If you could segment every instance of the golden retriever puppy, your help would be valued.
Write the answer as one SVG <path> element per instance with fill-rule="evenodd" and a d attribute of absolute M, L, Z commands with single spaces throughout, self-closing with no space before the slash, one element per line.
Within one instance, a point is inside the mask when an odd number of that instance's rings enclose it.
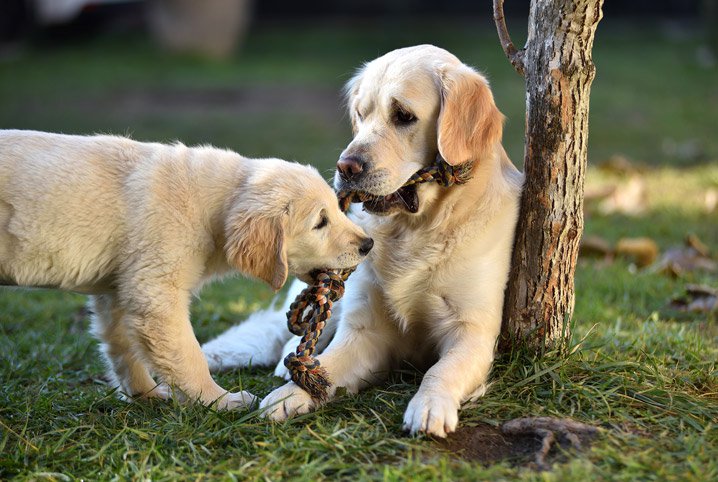
<path fill-rule="evenodd" d="M 367 203 L 356 218 L 375 242 L 375 248 L 347 282 L 345 297 L 335 306 L 336 335 L 318 359 L 327 371 L 334 387 L 346 387 L 350 393 L 377 382 L 402 360 L 428 370 L 404 414 L 404 428 L 413 434 L 420 432 L 442 437 L 456 429 L 460 403 L 484 393 L 494 354 L 495 343 L 500 330 L 505 286 L 507 281 L 523 176 L 508 158 L 501 144 L 503 116 L 496 107 L 486 79 L 444 49 L 423 45 L 394 51 L 364 65 L 345 88 L 354 136 L 337 163 L 334 187 L 385 196 L 383 203 Z M 473 175 L 468 183 L 445 188 L 433 183 L 401 188 L 413 173 L 436 162 L 437 153 L 452 165 L 471 162 Z M 307 393 L 291 382 L 271 392 L 261 403 L 270 418 L 280 420 L 312 410 L 316 404 Z M 209 344 L 204 351 L 223 354 L 226 368 L 243 359 L 269 360 L 258 349 L 274 347 L 256 337 L 236 338 L 233 329 Z M 284 321 L 280 313 L 265 312 L 235 329 L 251 335 L 252 327 L 278 325 Z M 286 344 L 285 352 L 297 346 L 297 339 Z M 287 376 L 282 363 L 275 373 Z"/>
<path fill-rule="evenodd" d="M 100 340 L 114 383 L 126 396 L 169 396 L 169 386 L 175 387 L 183 397 L 222 408 L 243 407 L 254 399 L 248 392 L 228 393 L 213 380 L 189 320 L 190 297 L 207 281 L 235 271 L 265 281 L 276 290 L 282 286 L 290 273 L 304 279 L 311 270 L 328 267 L 345 268 L 356 266 L 370 250 L 373 241 L 338 209 L 335 194 L 314 168 L 275 159 L 249 159 L 224 149 L 138 142 L 115 136 L 72 136 L 28 131 L 0 130 L 0 284 L 56 288 L 90 294 L 94 333 Z"/>

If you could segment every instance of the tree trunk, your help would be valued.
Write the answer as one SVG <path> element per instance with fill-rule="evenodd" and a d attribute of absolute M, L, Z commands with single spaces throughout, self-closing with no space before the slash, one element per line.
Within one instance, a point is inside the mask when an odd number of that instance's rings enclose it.
<path fill-rule="evenodd" d="M 503 47 L 516 70 L 525 76 L 527 88 L 526 104 L 527 108 L 524 169 L 525 180 L 508 285 L 506 291 L 500 349 L 508 349 L 519 344 L 535 349 L 558 346 L 570 336 L 569 325 L 574 305 L 574 276 L 583 224 L 583 195 L 586 166 L 590 85 L 595 75 L 591 54 L 596 27 L 602 16 L 602 0 L 531 0 L 528 38 L 525 48 L 518 52 L 510 42 L 503 18 L 503 0 L 494 0 L 495 17 Z"/>

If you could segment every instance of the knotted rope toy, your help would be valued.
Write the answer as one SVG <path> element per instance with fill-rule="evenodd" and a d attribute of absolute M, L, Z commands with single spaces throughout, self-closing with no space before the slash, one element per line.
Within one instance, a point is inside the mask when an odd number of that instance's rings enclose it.
<path fill-rule="evenodd" d="M 285 357 L 284 364 L 290 372 L 292 380 L 318 402 L 326 401 L 328 389 L 331 385 L 326 371 L 313 356 L 319 338 L 331 314 L 333 303 L 344 295 L 344 283 L 355 268 L 341 270 L 331 269 L 316 270 L 310 274 L 314 282 L 298 295 L 287 313 L 287 321 L 289 332 L 302 337 L 297 349 Z M 435 163 L 420 170 L 411 176 L 401 189 L 421 183 L 435 182 L 441 186 L 447 187 L 468 182 L 474 162 L 468 162 L 453 166 L 438 155 Z M 362 191 L 340 191 L 337 195 L 340 208 L 343 212 L 347 211 L 352 203 L 367 203 L 380 201 L 389 196 L 376 196 Z"/>
<path fill-rule="evenodd" d="M 312 273 L 313 284 L 304 289 L 290 306 L 287 316 L 288 329 L 295 335 L 302 336 L 301 341 L 296 350 L 285 357 L 284 364 L 289 370 L 293 381 L 312 396 L 316 401 L 325 401 L 330 384 L 326 371 L 312 355 L 326 322 L 331 316 L 331 310 L 334 302 L 341 298 L 344 293 L 344 282 L 354 269 L 339 270 L 318 270 Z"/>
<path fill-rule="evenodd" d="M 414 185 L 427 182 L 435 182 L 441 186 L 445 187 L 449 187 L 455 184 L 463 184 L 470 179 L 470 174 L 474 164 L 471 161 L 453 166 L 444 160 L 439 153 L 436 159 L 435 163 L 420 170 L 413 174 L 400 189 Z M 341 191 L 337 194 L 339 201 L 340 208 L 343 212 L 347 211 L 352 203 L 369 202 L 381 200 L 383 196 L 377 196 L 361 191 Z"/>

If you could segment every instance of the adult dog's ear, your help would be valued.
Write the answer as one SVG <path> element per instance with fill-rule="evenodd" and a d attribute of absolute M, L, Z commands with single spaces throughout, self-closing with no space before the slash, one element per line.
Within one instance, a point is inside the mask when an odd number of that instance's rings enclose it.
<path fill-rule="evenodd" d="M 469 67 L 463 64 L 444 64 L 438 68 L 441 96 L 441 108 L 438 120 L 438 148 L 441 155 L 449 164 L 455 165 L 470 161 L 479 162 L 491 153 L 496 143 L 501 141 L 504 117 L 495 105 L 493 97 L 485 78 Z"/>
<path fill-rule="evenodd" d="M 280 289 L 287 280 L 288 272 L 287 252 L 285 243 L 286 229 L 286 219 L 280 217 L 249 215 L 243 216 L 239 215 L 231 217 L 226 226 L 226 234 L 225 254 L 229 262 L 234 268 L 243 273 L 262 280 L 269 284 L 275 291 Z"/>
<path fill-rule="evenodd" d="M 351 121 L 353 134 L 356 134 L 357 130 L 357 117 L 356 100 L 359 88 L 364 72 L 366 69 L 366 63 L 363 66 L 359 68 L 348 82 L 344 85 L 344 96 Z"/>

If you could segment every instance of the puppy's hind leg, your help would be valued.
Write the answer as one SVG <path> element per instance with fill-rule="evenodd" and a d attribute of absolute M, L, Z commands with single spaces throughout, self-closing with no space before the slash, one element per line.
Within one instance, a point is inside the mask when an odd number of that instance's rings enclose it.
<path fill-rule="evenodd" d="M 151 376 L 147 368 L 138 356 L 137 349 L 137 341 L 133 338 L 130 327 L 126 325 L 125 312 L 117 303 L 117 295 L 92 295 L 88 304 L 92 314 L 92 330 L 94 334 L 101 342 L 101 351 L 110 369 L 109 374 L 112 386 L 118 386 L 124 397 L 135 397 L 139 396 L 150 397 L 168 398 L 170 394 L 167 385 L 158 385 Z"/>
<path fill-rule="evenodd" d="M 255 397 L 248 392 L 243 391 L 234 393 L 228 392 L 216 383 L 210 375 L 208 363 L 194 334 L 189 318 L 189 293 L 177 291 L 166 285 L 162 289 L 146 290 L 154 295 L 142 294 L 140 287 L 133 287 L 128 298 L 123 300 L 128 308 L 134 310 L 126 315 L 134 328 L 145 360 L 152 366 L 154 373 L 167 383 L 177 388 L 192 401 L 196 400 L 206 405 L 214 404 L 217 409 L 245 408 L 255 402 Z"/>

